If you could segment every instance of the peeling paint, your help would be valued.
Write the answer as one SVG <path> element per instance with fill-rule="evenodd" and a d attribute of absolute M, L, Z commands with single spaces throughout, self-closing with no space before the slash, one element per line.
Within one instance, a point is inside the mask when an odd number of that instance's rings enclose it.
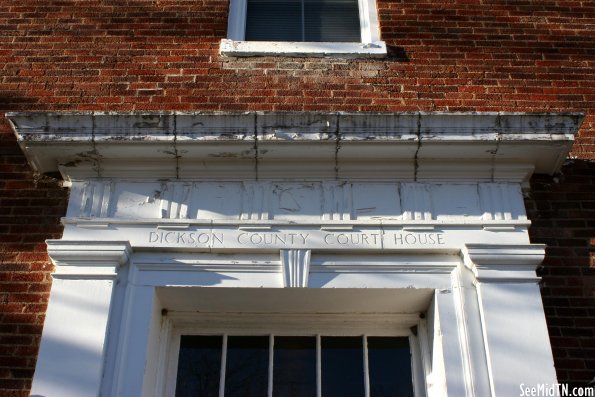
<path fill-rule="evenodd" d="M 437 157 L 428 157 L 422 147 L 436 144 L 444 142 L 444 150 L 439 157 L 448 165 L 466 156 L 489 174 L 483 177 L 492 180 L 497 176 L 491 168 L 503 163 L 519 163 L 517 143 L 531 143 L 525 163 L 534 165 L 534 172 L 551 173 L 556 171 L 568 152 L 584 115 L 576 113 L 447 113 L 443 112 L 387 113 L 246 112 L 242 113 L 209 113 L 159 112 L 154 114 L 98 113 L 7 113 L 9 120 L 25 153 L 40 173 L 57 172 L 59 163 L 66 164 L 64 178 L 71 179 L 69 172 L 76 172 L 77 177 L 88 174 L 94 177 L 118 175 L 122 166 L 129 161 L 129 149 L 124 144 L 133 144 L 145 155 L 136 158 L 138 167 L 154 170 L 157 162 L 164 161 L 157 177 L 180 177 L 181 172 L 188 176 L 188 169 L 180 170 L 180 166 L 189 167 L 203 165 L 212 171 L 213 164 L 205 160 L 211 158 L 254 158 L 251 173 L 257 181 L 261 173 L 280 172 L 276 170 L 260 170 L 261 164 L 269 168 L 271 163 L 261 163 L 260 157 L 266 153 L 273 159 L 283 158 L 285 164 L 295 163 L 295 169 L 308 160 L 334 162 L 332 173 L 339 180 L 346 162 L 360 160 L 356 144 L 369 145 L 381 142 L 387 145 L 377 147 L 390 161 L 404 163 L 402 159 L 409 159 L 402 169 L 409 173 L 392 175 L 416 180 L 429 177 L 429 171 L 440 177 L 440 171 L 419 170 L 425 161 L 435 161 Z M 474 150 L 480 142 L 498 144 L 496 149 L 488 147 L 467 156 L 467 149 Z M 334 145 L 334 153 L 324 151 L 323 141 Z M 94 162 L 92 166 L 78 161 L 82 156 Z M 94 154 L 81 156 L 86 151 Z M 171 168 L 172 156 L 175 167 Z"/>

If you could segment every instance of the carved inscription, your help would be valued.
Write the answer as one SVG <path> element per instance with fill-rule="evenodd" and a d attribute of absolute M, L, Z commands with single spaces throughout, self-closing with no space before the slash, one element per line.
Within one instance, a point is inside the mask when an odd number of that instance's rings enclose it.
<path fill-rule="evenodd" d="M 328 233 L 324 235 L 324 243 L 329 246 L 375 246 L 379 244 L 382 237 L 381 233 Z"/>
<path fill-rule="evenodd" d="M 240 233 L 237 238 L 237 242 L 242 245 L 272 245 L 276 246 L 280 245 L 287 246 L 306 246 L 309 235 L 308 233 Z"/>
<path fill-rule="evenodd" d="M 380 249 L 419 248 L 445 245 L 445 235 L 440 232 L 415 232 L 370 230 L 354 232 L 330 232 L 318 230 L 274 231 L 238 231 L 234 230 L 216 231 L 205 229 L 193 231 L 168 231 L 162 230 L 150 231 L 148 235 L 148 244 L 156 246 L 201 247 L 224 248 L 259 248 L 290 249 L 294 248 L 305 249 Z"/>
<path fill-rule="evenodd" d="M 445 245 L 443 234 L 439 233 L 394 233 L 393 236 L 395 245 Z"/>
<path fill-rule="evenodd" d="M 169 245 L 192 246 L 197 246 L 206 247 L 216 245 L 224 245 L 224 237 L 223 233 L 188 232 L 172 231 L 153 231 L 149 233 L 149 243 L 157 245 Z"/>

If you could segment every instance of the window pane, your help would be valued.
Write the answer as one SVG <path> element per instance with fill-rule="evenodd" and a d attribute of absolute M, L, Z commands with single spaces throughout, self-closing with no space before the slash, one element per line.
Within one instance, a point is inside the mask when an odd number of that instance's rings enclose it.
<path fill-rule="evenodd" d="M 268 1 L 248 0 L 247 7 L 247 13 L 245 39 L 256 41 L 303 41 L 302 34 L 301 1 Z"/>
<path fill-rule="evenodd" d="M 410 349 L 409 342 L 407 337 L 368 337 L 368 354 L 370 385 L 370 397 L 413 397 L 413 392 Z"/>
<path fill-rule="evenodd" d="M 267 395 L 268 385 L 268 370 L 269 340 L 269 336 L 229 336 L 227 343 L 227 352 L 225 382 L 225 397 L 262 397 Z"/>
<path fill-rule="evenodd" d="M 363 344 L 362 337 L 322 337 L 321 342 L 322 380 L 322 395 L 325 397 L 334 397 L 349 396 L 351 397 L 364 396 L 365 392 L 364 379 L 364 369 Z"/>
<path fill-rule="evenodd" d="M 274 342 L 273 388 L 273 396 L 284 397 L 316 397 L 316 337 L 275 337 Z"/>
<path fill-rule="evenodd" d="M 197 397 L 217 397 L 219 393 L 220 374 L 222 347 L 222 336 L 181 336 L 178 364 L 178 369 L 176 385 L 176 397 L 182 397 L 190 396 Z"/>
<path fill-rule="evenodd" d="M 320 42 L 324 41 L 329 42 L 361 42 L 358 0 L 306 0 L 304 5 L 305 9 L 305 41 Z"/>

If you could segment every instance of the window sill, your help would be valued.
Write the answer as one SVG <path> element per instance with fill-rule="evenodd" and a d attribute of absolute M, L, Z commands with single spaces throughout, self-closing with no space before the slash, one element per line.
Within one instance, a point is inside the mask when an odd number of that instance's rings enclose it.
<path fill-rule="evenodd" d="M 220 46 L 220 53 L 225 56 L 241 57 L 262 56 L 279 56 L 302 57 L 335 57 L 350 58 L 365 57 L 380 58 L 386 56 L 387 52 L 385 42 L 381 41 L 370 43 L 317 42 L 279 42 L 257 41 L 237 41 L 226 39 L 222 39 Z"/>

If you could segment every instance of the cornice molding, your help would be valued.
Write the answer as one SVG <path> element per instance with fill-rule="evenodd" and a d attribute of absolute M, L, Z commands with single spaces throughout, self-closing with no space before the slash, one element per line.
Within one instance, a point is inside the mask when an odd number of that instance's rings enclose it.
<path fill-rule="evenodd" d="M 532 172 L 552 173 L 557 170 L 568 153 L 583 118 L 581 113 L 329 113 L 306 112 L 185 113 L 165 112 L 144 114 L 130 113 L 98 113 L 8 113 L 7 116 L 30 163 L 41 173 L 61 171 L 66 179 L 101 177 L 216 179 L 293 177 L 310 178 L 366 178 L 383 176 L 388 179 L 413 180 L 498 180 L 519 181 L 526 180 Z"/>
<path fill-rule="evenodd" d="M 464 265 L 472 271 L 479 282 L 539 282 L 540 278 L 536 276 L 535 271 L 544 259 L 545 253 L 545 245 L 541 244 L 517 245 L 466 244 L 461 251 Z"/>
<path fill-rule="evenodd" d="M 92 278 L 108 279 L 116 277 L 118 268 L 127 264 L 132 256 L 132 249 L 128 241 L 80 241 L 58 240 L 47 240 L 46 242 L 50 258 L 56 267 L 52 276 L 55 278 L 75 278 L 79 279 Z"/>

